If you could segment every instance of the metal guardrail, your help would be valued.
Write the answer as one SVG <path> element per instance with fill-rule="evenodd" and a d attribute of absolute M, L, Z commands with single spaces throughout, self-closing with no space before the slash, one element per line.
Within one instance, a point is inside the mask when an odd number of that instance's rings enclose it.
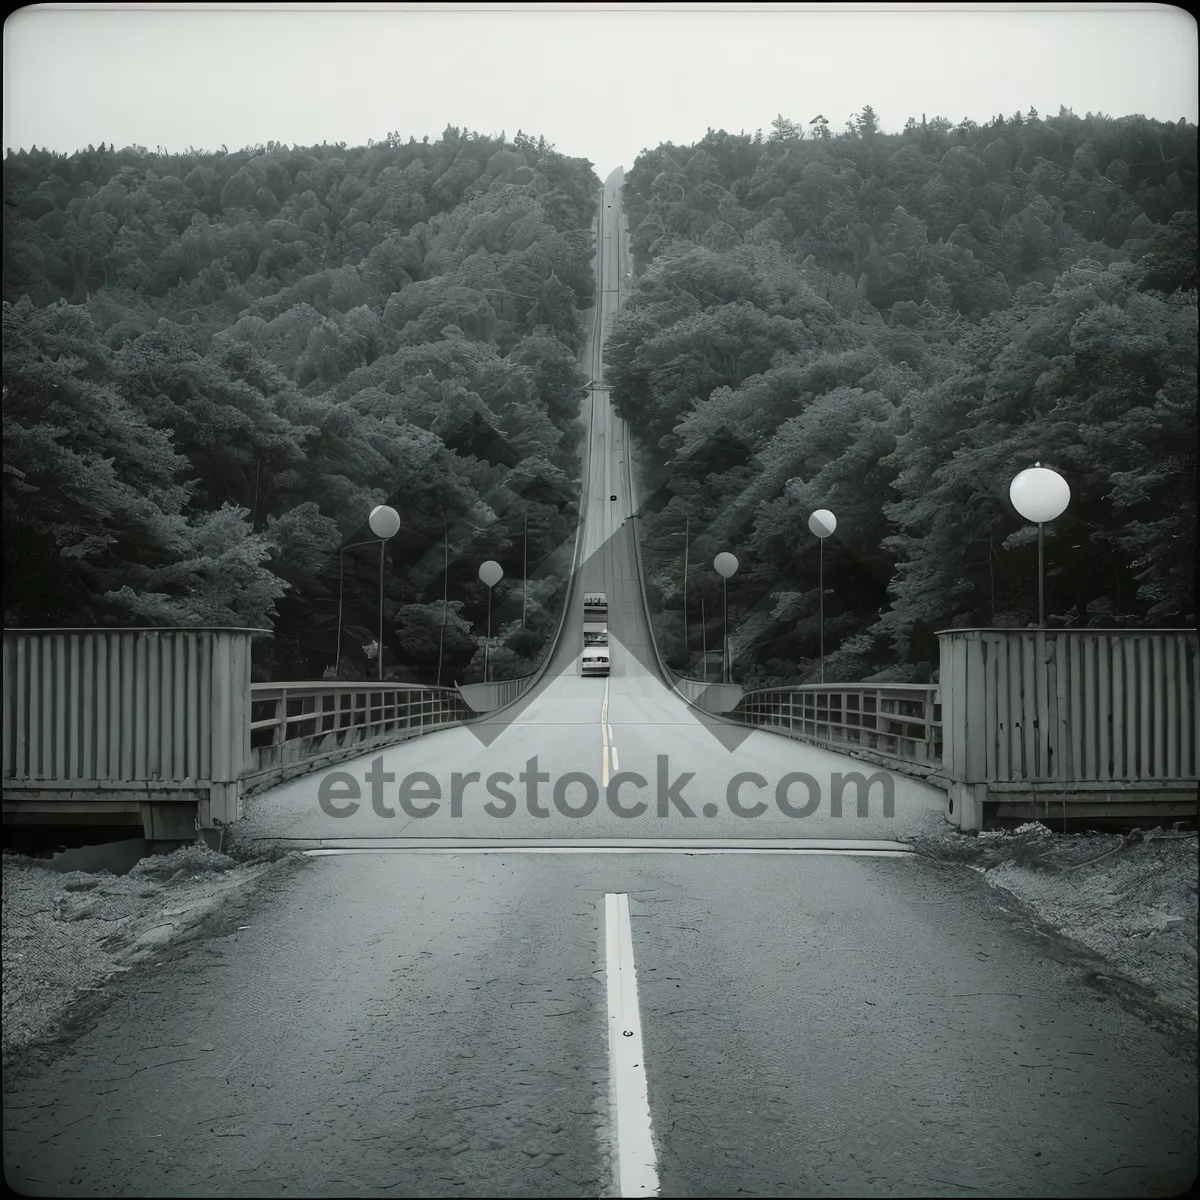
<path fill-rule="evenodd" d="M 490 713 L 513 703 L 523 695 L 540 676 L 540 672 L 535 672 L 528 675 L 511 679 L 493 680 L 486 683 L 464 684 L 457 685 L 457 690 L 468 707 L 475 713 Z M 547 661 L 554 648 L 554 643 L 549 643 Z"/>
<path fill-rule="evenodd" d="M 475 715 L 456 688 L 403 684 L 333 681 L 251 684 L 250 760 L 243 775 L 245 795 L 293 776 L 365 751 L 464 723 Z"/>
<path fill-rule="evenodd" d="M 714 714 L 727 714 L 738 706 L 745 692 L 739 684 L 697 680 L 682 675 L 664 665 L 663 669 L 677 693 L 696 707 Z"/>
<path fill-rule="evenodd" d="M 939 684 L 908 684 L 840 683 L 774 687 L 746 693 L 729 718 L 777 730 L 837 750 L 867 750 L 914 766 L 940 767 L 942 752 L 942 720 Z"/>

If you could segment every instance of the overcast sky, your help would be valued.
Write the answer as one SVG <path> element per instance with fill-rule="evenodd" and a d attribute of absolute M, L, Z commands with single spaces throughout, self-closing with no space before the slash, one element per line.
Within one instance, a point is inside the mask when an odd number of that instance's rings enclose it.
<path fill-rule="evenodd" d="M 19 9 L 4 25 L 3 146 L 73 151 L 92 143 L 232 150 L 259 142 L 364 144 L 393 130 L 435 140 L 448 123 L 491 133 L 541 133 L 562 152 L 591 159 L 601 177 L 662 141 L 691 144 L 710 126 L 731 131 L 765 129 L 778 112 L 806 124 L 820 112 L 840 132 L 851 113 L 870 103 L 890 133 L 921 113 L 982 121 L 1019 110 L 1131 113 L 1197 122 L 1197 25 L 1181 8 L 1163 4 L 1003 4 L 621 5 L 211 4 L 43 4 Z"/>

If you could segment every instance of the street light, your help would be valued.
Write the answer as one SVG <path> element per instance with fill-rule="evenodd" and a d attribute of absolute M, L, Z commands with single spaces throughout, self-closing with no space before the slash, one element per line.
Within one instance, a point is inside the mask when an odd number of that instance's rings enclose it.
<path fill-rule="evenodd" d="M 1038 560 L 1039 628 L 1045 628 L 1044 595 L 1044 523 L 1060 516 L 1068 506 L 1070 499 L 1070 489 L 1064 478 L 1053 470 L 1041 467 L 1040 462 L 1033 467 L 1023 470 L 1011 481 L 1009 493 L 1010 500 L 1017 512 L 1027 520 L 1038 525 Z"/>
<path fill-rule="evenodd" d="M 685 517 L 685 548 L 683 578 L 683 593 L 682 597 L 683 605 L 684 643 L 685 663 L 689 659 L 687 597 L 688 564 L 690 541 L 690 515 Z"/>
<path fill-rule="evenodd" d="M 714 567 L 723 580 L 724 608 L 723 659 L 723 682 L 729 682 L 728 626 L 727 597 L 727 581 L 738 569 L 738 559 L 732 554 L 725 551 L 716 556 L 713 562 Z"/>
<path fill-rule="evenodd" d="M 836 518 L 831 511 L 823 509 L 814 511 L 810 516 L 808 523 L 811 532 L 819 538 L 820 554 L 819 562 L 820 626 L 820 682 L 824 684 L 824 619 L 823 550 L 824 540 L 835 531 L 837 523 Z"/>
<path fill-rule="evenodd" d="M 488 560 L 480 566 L 478 574 L 480 579 L 488 587 L 488 606 L 487 641 L 485 645 L 485 659 L 484 682 L 488 682 L 491 628 L 491 610 L 492 606 L 491 595 L 492 589 L 503 577 L 503 570 L 498 563 L 493 560 Z"/>
<path fill-rule="evenodd" d="M 379 505 L 371 511 L 368 522 L 370 529 L 380 540 L 379 627 L 378 677 L 381 682 L 383 678 L 383 628 L 384 606 L 385 550 L 387 540 L 396 534 L 400 527 L 400 517 L 394 509 L 385 505 Z"/>
<path fill-rule="evenodd" d="M 443 602 L 439 640 L 439 650 L 437 684 L 440 688 L 443 662 L 443 654 L 448 598 L 448 574 L 449 552 L 448 524 L 444 509 L 441 512 L 444 531 L 444 573 Z"/>
<path fill-rule="evenodd" d="M 350 544 L 339 549 L 339 578 L 337 636 L 335 662 L 335 677 L 340 677 L 340 648 L 342 631 L 343 611 L 344 553 L 350 549 L 375 544 L 374 539 Z"/>

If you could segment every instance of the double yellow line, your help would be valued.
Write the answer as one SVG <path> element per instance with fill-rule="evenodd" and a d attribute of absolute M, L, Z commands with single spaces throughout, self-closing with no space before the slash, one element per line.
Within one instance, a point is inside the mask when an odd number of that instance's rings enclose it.
<path fill-rule="evenodd" d="M 606 681 L 601 717 L 602 749 L 602 786 L 607 788 L 610 777 L 610 758 L 612 772 L 616 773 L 619 769 L 619 763 L 612 730 L 608 722 L 610 676 Z"/>

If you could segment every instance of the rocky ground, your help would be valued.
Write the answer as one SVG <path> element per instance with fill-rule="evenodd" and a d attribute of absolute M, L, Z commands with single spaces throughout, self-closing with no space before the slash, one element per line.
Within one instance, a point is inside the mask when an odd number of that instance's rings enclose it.
<path fill-rule="evenodd" d="M 1007 893 L 1039 924 L 1099 956 L 1113 976 L 1131 981 L 1176 1016 L 1194 1026 L 1197 1016 L 1197 833 L 1156 829 L 1120 834 L 1086 833 L 1061 835 L 1034 821 L 1015 830 L 966 835 L 953 832 L 912 840 L 919 852 L 945 862 L 962 864 L 983 873 L 989 884 Z"/>
<path fill-rule="evenodd" d="M 107 979 L 132 967 L 165 943 L 183 938 L 203 918 L 231 894 L 251 886 L 275 865 L 268 858 L 243 863 L 198 845 L 140 861 L 127 875 L 54 871 L 39 860 L 5 851 L 3 858 L 2 895 L 3 971 L 3 1065 L 26 1047 L 56 1037 L 71 1006 L 91 994 L 102 992 Z"/>

